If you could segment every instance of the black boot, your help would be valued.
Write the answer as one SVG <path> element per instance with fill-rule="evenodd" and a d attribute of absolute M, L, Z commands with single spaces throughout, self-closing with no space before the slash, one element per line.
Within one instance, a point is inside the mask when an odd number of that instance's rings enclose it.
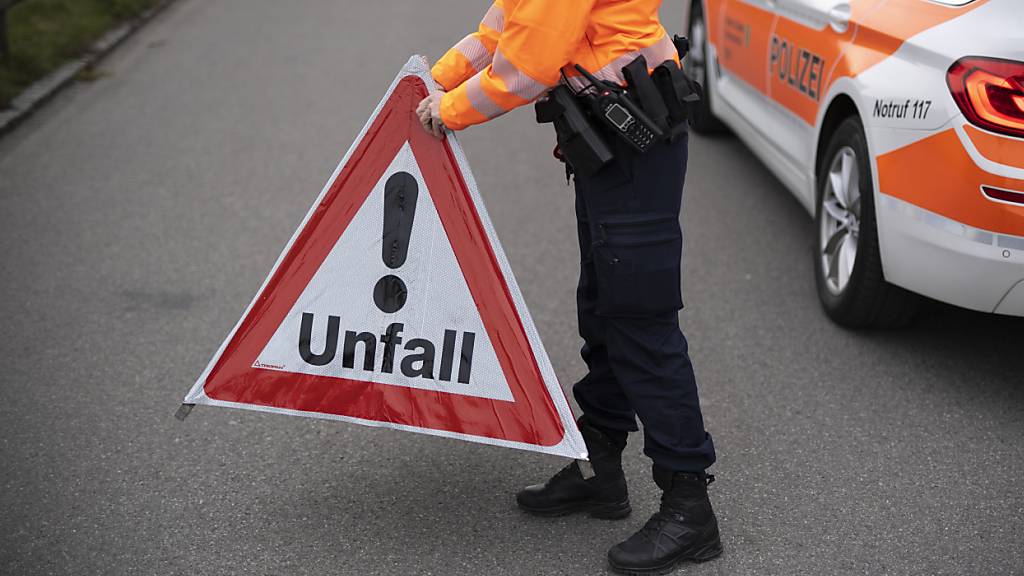
<path fill-rule="evenodd" d="M 643 528 L 625 541 L 611 548 L 608 553 L 609 564 L 614 571 L 628 575 L 666 574 L 672 571 L 677 564 L 684 561 L 702 562 L 716 557 L 723 552 L 717 522 L 707 494 L 707 486 L 715 478 L 702 473 L 674 472 L 654 467 L 654 479 L 663 492 L 660 511 L 654 514 Z"/>
<path fill-rule="evenodd" d="M 586 511 L 593 517 L 607 519 L 619 519 L 628 516 L 631 511 L 625 479 L 620 459 L 625 445 L 625 433 L 619 438 L 613 438 L 608 434 L 587 423 L 585 417 L 580 417 L 578 424 L 589 453 L 589 463 L 574 461 L 557 473 L 546 484 L 530 486 L 519 492 L 516 497 L 519 507 L 528 513 L 540 516 L 559 516 L 578 511 Z M 584 468 L 589 474 L 583 473 Z"/>

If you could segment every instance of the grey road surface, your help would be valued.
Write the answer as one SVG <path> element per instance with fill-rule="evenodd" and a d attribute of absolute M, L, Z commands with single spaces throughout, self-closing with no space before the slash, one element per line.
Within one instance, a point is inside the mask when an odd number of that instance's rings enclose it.
<path fill-rule="evenodd" d="M 623 523 L 582 518 L 534 519 L 515 510 L 511 494 L 563 466 L 559 458 L 404 433 L 315 420 L 201 407 L 183 424 L 171 417 L 180 399 L 247 304 L 300 219 L 399 67 L 415 51 L 435 57 L 472 27 L 486 7 L 483 1 L 181 0 L 103 63 L 98 80 L 72 88 L 0 144 L 0 574 L 258 574 L 463 575 L 602 574 L 606 549 L 636 529 L 658 505 L 639 437 L 632 440 L 625 460 L 636 512 Z M 713 494 L 727 550 L 717 562 L 683 568 L 682 574 L 1010 575 L 1024 572 L 1024 323 L 931 304 L 914 327 L 896 332 L 850 332 L 835 327 L 819 311 L 812 281 L 809 217 L 739 142 L 727 138 L 693 138 L 685 206 L 685 326 L 698 372 L 706 421 L 720 451 Z M 573 302 L 576 263 L 571 193 L 550 154 L 551 134 L 522 109 L 461 136 L 499 234 L 564 387 L 582 374 Z M 679 2 L 671 2 L 664 19 L 679 22 Z"/>

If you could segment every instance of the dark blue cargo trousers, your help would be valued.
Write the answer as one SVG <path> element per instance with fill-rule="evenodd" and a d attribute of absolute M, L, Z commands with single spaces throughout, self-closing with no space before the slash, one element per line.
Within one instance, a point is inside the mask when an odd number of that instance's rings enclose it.
<path fill-rule="evenodd" d="M 687 159 L 687 137 L 671 144 L 659 144 L 644 154 L 635 153 L 611 134 L 605 137 L 615 150 L 617 159 L 592 176 L 575 178 L 576 208 L 582 267 L 577 292 L 579 330 L 584 342 L 581 353 L 590 371 L 573 387 L 574 395 L 589 422 L 624 439 L 626 433 L 637 430 L 637 415 L 644 426 L 644 451 L 657 466 L 675 471 L 701 472 L 716 460 L 711 436 L 705 431 L 698 396 L 698 391 L 687 343 L 678 323 L 678 312 L 682 307 L 680 282 L 682 241 L 679 219 Z"/>

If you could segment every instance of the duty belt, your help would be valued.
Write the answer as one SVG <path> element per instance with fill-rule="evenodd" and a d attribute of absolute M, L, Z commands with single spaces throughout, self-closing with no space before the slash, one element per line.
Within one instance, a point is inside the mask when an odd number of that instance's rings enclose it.
<path fill-rule="evenodd" d="M 673 60 L 666 60 L 649 74 L 645 57 L 641 55 L 622 68 L 626 88 L 597 78 L 577 63 L 576 68 L 591 84 L 577 92 L 564 83 L 551 90 L 535 104 L 537 122 L 554 124 L 559 147 L 574 170 L 583 175 L 589 175 L 599 170 L 614 158 L 614 154 L 596 127 L 601 126 L 623 140 L 637 152 L 644 153 L 659 141 L 672 142 L 682 136 L 698 111 L 701 92 L 699 84 L 689 78 Z M 681 58 L 685 57 L 689 41 L 676 35 L 674 41 Z"/>

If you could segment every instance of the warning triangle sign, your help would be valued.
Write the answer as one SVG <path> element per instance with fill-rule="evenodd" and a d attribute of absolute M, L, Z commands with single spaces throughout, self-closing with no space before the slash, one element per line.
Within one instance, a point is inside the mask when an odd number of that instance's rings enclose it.
<path fill-rule="evenodd" d="M 412 57 L 400 73 L 286 247 L 260 291 L 186 397 L 185 404 L 207 404 L 356 422 L 585 459 L 585 446 L 481 200 L 460 145 L 452 134 L 436 140 L 421 128 L 414 108 L 434 84 L 424 57 Z"/>

